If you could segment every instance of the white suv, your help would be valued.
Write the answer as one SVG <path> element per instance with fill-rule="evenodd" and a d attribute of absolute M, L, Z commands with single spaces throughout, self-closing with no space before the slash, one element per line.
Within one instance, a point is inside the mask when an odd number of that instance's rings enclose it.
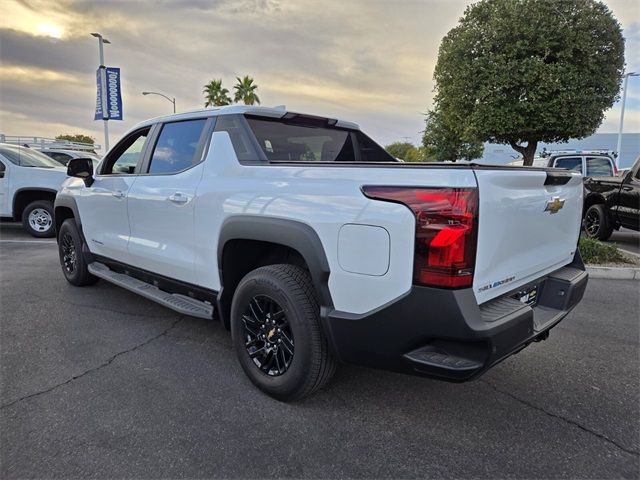
<path fill-rule="evenodd" d="M 51 237 L 55 235 L 53 202 L 60 185 L 66 178 L 66 169 L 57 162 L 35 150 L 17 145 L 0 143 L 0 217 L 21 221 L 25 230 L 35 237 Z"/>
<path fill-rule="evenodd" d="M 55 211 L 62 273 L 71 284 L 83 286 L 102 278 L 187 315 L 218 320 L 231 331 L 234 347 L 243 370 L 260 389 L 281 400 L 296 399 L 315 391 L 329 380 L 338 362 L 350 362 L 451 381 L 473 380 L 495 364 L 534 341 L 541 340 L 581 299 L 588 279 L 577 248 L 582 208 L 582 178 L 575 173 L 535 168 L 429 163 L 399 163 L 351 122 L 300 114 L 276 108 L 231 106 L 157 118 L 135 126 L 104 158 L 95 174 L 90 160 L 72 159 L 68 166 L 70 176 L 56 198 Z"/>

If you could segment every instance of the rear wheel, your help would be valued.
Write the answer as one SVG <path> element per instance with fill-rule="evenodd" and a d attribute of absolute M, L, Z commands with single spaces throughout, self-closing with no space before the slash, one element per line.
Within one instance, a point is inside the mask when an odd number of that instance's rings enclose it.
<path fill-rule="evenodd" d="M 604 205 L 601 204 L 591 205 L 587 211 L 583 221 L 584 231 L 589 238 L 593 238 L 601 240 L 607 240 L 612 234 L 613 228 L 610 224 L 608 217 L 605 210 Z"/>
<path fill-rule="evenodd" d="M 23 228 L 31 235 L 38 238 L 53 237 L 55 234 L 53 206 L 52 202 L 44 200 L 41 200 L 32 202 L 26 206 L 22 214 L 22 220 Z"/>
<path fill-rule="evenodd" d="M 279 400 L 286 401 L 299 399 L 319 389 L 329 381 L 335 371 L 336 363 L 329 349 L 328 343 L 320 329 L 319 306 L 311 279 L 307 271 L 295 265 L 278 264 L 259 268 L 246 275 L 237 287 L 232 303 L 231 326 L 234 348 L 243 369 L 252 382 L 264 392 Z"/>
<path fill-rule="evenodd" d="M 94 284 L 99 279 L 88 271 L 88 266 L 82 254 L 82 238 L 79 232 L 74 219 L 68 219 L 63 222 L 58 235 L 58 245 L 60 262 L 64 276 L 68 282 L 76 286 L 82 286 Z"/>

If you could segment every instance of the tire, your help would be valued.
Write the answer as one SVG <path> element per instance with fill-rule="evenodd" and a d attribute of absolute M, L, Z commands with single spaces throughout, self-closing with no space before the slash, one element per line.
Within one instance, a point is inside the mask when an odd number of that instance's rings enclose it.
<path fill-rule="evenodd" d="M 323 387 L 332 377 L 336 368 L 336 362 L 329 349 L 328 343 L 320 328 L 319 306 L 311 279 L 307 271 L 297 266 L 285 264 L 278 264 L 259 268 L 246 275 L 239 284 L 234 294 L 231 312 L 231 328 L 233 345 L 244 372 L 260 390 L 281 401 L 291 401 L 300 399 Z"/>
<path fill-rule="evenodd" d="M 613 228 L 606 212 L 603 204 L 597 204 L 591 206 L 586 212 L 583 221 L 583 227 L 587 237 L 605 241 L 612 235 Z"/>
<path fill-rule="evenodd" d="M 61 267 L 66 280 L 73 285 L 78 286 L 90 285 L 96 283 L 98 278 L 90 273 L 86 262 L 82 253 L 83 242 L 74 219 L 66 219 L 61 226 L 58 235 L 58 248 Z"/>
<path fill-rule="evenodd" d="M 38 200 L 27 205 L 22 214 L 22 220 L 23 228 L 31 235 L 38 238 L 49 238 L 55 236 L 54 210 L 52 201 Z"/>

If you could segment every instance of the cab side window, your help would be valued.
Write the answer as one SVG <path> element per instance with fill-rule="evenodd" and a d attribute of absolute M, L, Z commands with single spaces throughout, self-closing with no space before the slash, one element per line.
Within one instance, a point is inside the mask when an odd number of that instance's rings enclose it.
<path fill-rule="evenodd" d="M 206 119 L 198 119 L 177 122 L 167 123 L 163 125 L 151 157 L 149 169 L 149 174 L 167 174 L 180 172 L 194 165 L 199 159 L 195 158 L 206 121 Z"/>
<path fill-rule="evenodd" d="M 5 172 L 6 168 L 4 163 L 0 161 L 0 178 L 4 178 L 5 174 Z"/>
<path fill-rule="evenodd" d="M 586 176 L 613 176 L 613 168 L 611 162 L 608 158 L 604 157 L 586 157 Z"/>
<path fill-rule="evenodd" d="M 115 175 L 132 174 L 136 173 L 136 167 L 141 158 L 146 140 L 150 130 L 149 127 L 132 134 L 123 140 L 110 155 L 103 168 L 101 173 L 104 175 L 117 174 Z"/>
<path fill-rule="evenodd" d="M 71 155 L 59 152 L 43 152 L 53 159 L 59 162 L 64 165 L 66 165 L 69 161 L 71 159 Z"/>

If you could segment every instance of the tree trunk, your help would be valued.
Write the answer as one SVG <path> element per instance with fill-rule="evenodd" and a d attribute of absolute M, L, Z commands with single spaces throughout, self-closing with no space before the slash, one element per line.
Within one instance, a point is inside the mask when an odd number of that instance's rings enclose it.
<path fill-rule="evenodd" d="M 511 147 L 523 156 L 523 166 L 531 166 L 533 163 L 533 161 L 538 142 L 533 140 L 529 140 L 526 146 L 519 145 L 513 141 L 510 142 Z"/>

